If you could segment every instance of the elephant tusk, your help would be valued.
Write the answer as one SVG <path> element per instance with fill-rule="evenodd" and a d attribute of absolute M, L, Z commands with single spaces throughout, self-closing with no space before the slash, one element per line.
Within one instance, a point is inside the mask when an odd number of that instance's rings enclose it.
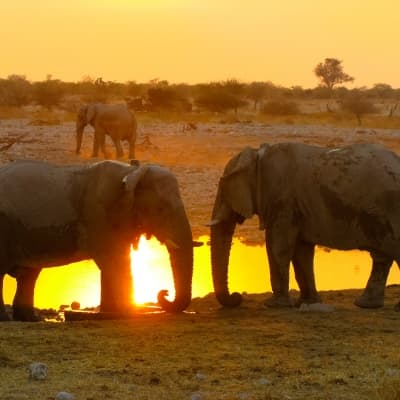
<path fill-rule="evenodd" d="M 174 241 L 170 239 L 166 239 L 165 241 L 165 245 L 169 248 L 176 250 L 180 249 L 180 248 Z"/>
<path fill-rule="evenodd" d="M 214 219 L 210 221 L 206 224 L 204 225 L 210 227 L 211 227 L 216 225 L 220 223 L 222 221 L 219 219 Z"/>
<path fill-rule="evenodd" d="M 192 241 L 192 246 L 195 247 L 199 247 L 203 246 L 204 243 L 200 241 Z"/>

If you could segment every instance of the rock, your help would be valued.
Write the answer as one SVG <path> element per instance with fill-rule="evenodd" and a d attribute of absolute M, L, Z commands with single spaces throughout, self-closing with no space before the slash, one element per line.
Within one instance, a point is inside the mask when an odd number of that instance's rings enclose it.
<path fill-rule="evenodd" d="M 266 378 L 262 377 L 264 378 L 260 378 L 258 381 L 258 384 L 261 385 L 266 385 L 270 384 L 270 381 Z"/>
<path fill-rule="evenodd" d="M 202 381 L 207 379 L 207 376 L 204 374 L 200 373 L 196 373 L 195 378 L 200 381 Z"/>
<path fill-rule="evenodd" d="M 203 397 L 202 396 L 200 393 L 193 393 L 190 398 L 190 400 L 202 400 Z"/>
<path fill-rule="evenodd" d="M 30 364 L 27 370 L 29 371 L 29 378 L 35 380 L 43 380 L 47 378 L 48 368 L 46 364 L 38 362 L 35 362 Z"/>
<path fill-rule="evenodd" d="M 74 400 L 75 398 L 76 397 L 72 394 L 67 392 L 61 391 L 63 392 L 60 392 L 56 395 L 55 400 Z"/>
<path fill-rule="evenodd" d="M 310 304 L 302 303 L 299 309 L 300 312 L 331 312 L 335 311 L 335 310 L 334 306 L 328 304 L 320 303 L 314 303 Z"/>

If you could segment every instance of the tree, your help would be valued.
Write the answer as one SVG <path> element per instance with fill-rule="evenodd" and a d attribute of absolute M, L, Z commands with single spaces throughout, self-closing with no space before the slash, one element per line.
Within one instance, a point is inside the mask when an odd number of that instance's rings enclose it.
<path fill-rule="evenodd" d="M 354 78 L 349 75 L 343 71 L 342 61 L 335 58 L 325 58 L 324 62 L 319 64 L 314 68 L 314 72 L 316 76 L 320 79 L 322 85 L 326 87 L 331 90 L 333 89 L 335 85 L 354 81 Z"/>
<path fill-rule="evenodd" d="M 362 118 L 365 114 L 369 114 L 376 113 L 377 109 L 371 101 L 367 99 L 365 94 L 365 90 L 358 89 L 360 90 L 354 90 L 345 97 L 342 102 L 342 109 L 350 113 L 354 114 L 357 119 L 359 125 L 363 124 L 362 123 Z"/>
<path fill-rule="evenodd" d="M 238 109 L 248 103 L 240 98 L 238 92 L 239 87 L 231 81 L 227 81 L 225 82 L 219 82 L 202 85 L 198 87 L 198 94 L 195 101 L 198 106 L 214 112 L 225 112 L 229 110 L 234 110 L 236 114 Z"/>
<path fill-rule="evenodd" d="M 47 75 L 47 79 L 45 81 L 35 82 L 33 86 L 33 97 L 36 103 L 40 105 L 45 107 L 50 110 L 55 106 L 58 106 L 60 102 L 64 95 L 63 83 L 59 80 L 52 79 L 52 75 Z"/>
<path fill-rule="evenodd" d="M 0 104 L 7 106 L 16 106 L 18 107 L 26 105 L 30 103 L 32 95 L 32 84 L 28 81 L 24 75 L 13 74 L 8 76 L 7 79 L 0 79 Z"/>
<path fill-rule="evenodd" d="M 252 82 L 247 88 L 247 97 L 253 101 L 253 106 L 255 111 L 257 108 L 259 103 L 265 98 L 267 91 L 267 87 L 265 83 L 263 82 Z"/>
<path fill-rule="evenodd" d="M 170 86 L 167 81 L 160 81 L 151 87 L 147 91 L 147 97 L 149 102 L 154 110 L 166 109 L 180 111 L 191 111 L 192 106 L 188 99 L 185 96 L 184 92 L 179 87 L 175 86 Z"/>

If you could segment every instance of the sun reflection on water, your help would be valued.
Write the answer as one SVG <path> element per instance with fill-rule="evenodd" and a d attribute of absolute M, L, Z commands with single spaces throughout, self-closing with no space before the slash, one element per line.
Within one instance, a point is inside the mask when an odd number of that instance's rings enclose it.
<path fill-rule="evenodd" d="M 35 305 L 40 308 L 57 308 L 62 304 L 70 304 L 74 301 L 78 301 L 82 307 L 88 307 L 97 306 L 100 301 L 100 273 L 93 261 L 85 261 L 62 267 L 44 269 L 41 273 L 37 283 L 35 294 Z M 153 238 L 148 241 L 144 238 L 140 238 L 138 251 L 132 251 L 132 269 L 134 284 L 134 302 L 138 304 L 149 302 L 156 302 L 158 290 L 166 289 L 169 291 L 171 300 L 174 296 L 174 287 L 168 252 L 166 248 Z M 334 290 L 350 288 L 361 288 L 365 287 L 371 268 L 371 260 L 368 253 L 359 251 L 327 251 L 317 248 L 315 259 L 315 273 L 318 290 Z M 267 259 L 264 246 L 247 246 L 235 239 L 231 251 L 229 273 L 229 287 L 231 291 L 254 293 L 260 293 L 271 291 Z M 193 297 L 201 297 L 213 291 L 210 260 L 210 249 L 208 245 L 194 248 L 194 264 L 192 293 Z M 15 280 L 6 276 L 4 288 L 6 303 L 11 304 L 15 291 Z M 394 264 L 389 275 L 388 284 L 400 283 L 400 271 Z M 298 289 L 291 267 L 290 284 L 291 288 Z M 205 243 L 209 242 L 209 237 L 205 236 L 196 239 Z"/>

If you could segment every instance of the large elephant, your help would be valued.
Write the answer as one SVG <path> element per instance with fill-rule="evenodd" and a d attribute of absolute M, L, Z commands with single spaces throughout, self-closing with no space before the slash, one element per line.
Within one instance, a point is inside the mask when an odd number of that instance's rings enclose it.
<path fill-rule="evenodd" d="M 132 281 L 130 265 L 130 252 L 131 244 L 135 245 L 142 234 L 149 236 L 154 235 L 169 251 L 176 293 L 174 301 L 167 300 L 165 289 L 159 293 L 158 300 L 161 307 L 168 312 L 180 312 L 188 306 L 191 300 L 191 288 L 193 264 L 193 244 L 191 231 L 181 198 L 176 178 L 168 169 L 154 165 L 131 165 L 115 161 L 103 161 L 90 165 L 58 166 L 38 161 L 16 161 L 0 168 L 0 232 L 0 289 L 2 289 L 4 275 L 9 274 L 17 279 L 17 288 L 13 303 L 13 317 L 17 320 L 35 320 L 33 304 L 35 282 L 42 267 L 50 267 L 92 258 L 101 270 L 101 311 L 123 311 L 132 309 Z M 0 291 L 0 320 L 7 320 L 2 294 Z"/>
<path fill-rule="evenodd" d="M 258 149 L 246 148 L 229 161 L 220 180 L 211 220 L 211 247 L 212 269 L 215 292 L 220 304 L 229 307 L 239 306 L 242 297 L 237 293 L 229 294 L 227 278 L 230 248 L 235 226 L 255 214 L 259 216 L 260 229 L 264 229 L 273 295 L 265 304 L 273 306 L 288 306 L 294 304 L 289 296 L 289 264 L 293 263 L 295 274 L 300 290 L 299 305 L 303 302 L 310 303 L 321 301 L 315 286 L 313 263 L 315 244 L 342 250 L 357 249 L 369 251 L 373 261 L 372 271 L 365 290 L 355 302 L 359 307 L 373 308 L 383 306 L 386 279 L 393 261 L 400 262 L 400 158 L 392 152 L 378 145 L 370 144 L 358 144 L 337 148 L 325 148 L 296 143 L 282 143 L 273 145 L 264 144 Z"/>
<path fill-rule="evenodd" d="M 93 103 L 82 106 L 78 113 L 76 123 L 76 153 L 79 154 L 81 146 L 83 133 L 85 126 L 89 124 L 94 128 L 94 139 L 92 157 L 98 157 L 99 146 L 104 156 L 108 158 L 105 144 L 106 138 L 106 134 L 110 136 L 116 148 L 116 154 L 117 158 L 123 157 L 123 150 L 120 142 L 125 139 L 129 144 L 129 158 L 135 159 L 135 145 L 137 134 L 137 123 L 134 115 L 128 109 L 124 104 L 97 104 Z"/>

